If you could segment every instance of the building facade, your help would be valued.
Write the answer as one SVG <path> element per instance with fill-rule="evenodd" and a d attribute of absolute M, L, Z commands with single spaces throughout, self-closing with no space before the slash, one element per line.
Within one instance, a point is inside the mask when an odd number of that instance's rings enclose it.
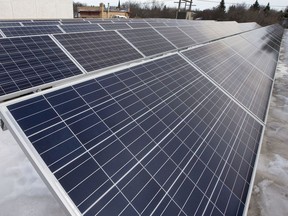
<path fill-rule="evenodd" d="M 73 18 L 73 0 L 0 0 L 0 19 L 58 19 Z"/>
<path fill-rule="evenodd" d="M 129 18 L 129 8 L 122 8 L 110 6 L 107 7 L 102 3 L 101 2 L 99 6 L 83 7 L 78 7 L 77 10 L 77 17 L 80 18 L 112 18 L 118 16 L 124 16 L 127 18 Z"/>

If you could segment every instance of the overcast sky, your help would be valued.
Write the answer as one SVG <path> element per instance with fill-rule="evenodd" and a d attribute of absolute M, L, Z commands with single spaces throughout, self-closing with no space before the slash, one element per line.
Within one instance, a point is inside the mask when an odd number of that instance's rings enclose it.
<path fill-rule="evenodd" d="M 217 6 L 220 2 L 220 0 L 193 0 L 193 4 L 197 6 L 193 6 L 194 9 L 202 9 L 200 10 L 211 8 Z M 288 1 L 286 0 L 258 0 L 259 4 L 262 5 L 267 5 L 268 2 L 270 2 L 270 6 L 275 9 L 280 10 L 284 10 L 287 5 L 288 7 Z M 86 3 L 90 6 L 91 5 L 98 6 L 100 2 L 103 2 L 106 6 L 109 2 L 111 6 L 117 6 L 118 4 L 118 0 L 73 0 L 76 2 Z M 157 2 L 162 3 L 162 2 L 168 6 L 173 7 L 177 7 L 177 3 L 173 3 L 180 1 L 178 0 L 156 0 Z M 240 2 L 242 1 L 232 0 L 225 0 L 226 8 L 227 8 L 232 4 L 242 3 Z M 130 0 L 132 2 L 140 2 L 142 3 L 146 2 L 151 2 L 154 0 Z M 252 4 L 256 1 L 254 0 L 250 0 L 241 2 L 248 4 Z M 129 0 L 120 0 L 121 4 Z M 184 4 L 182 4 L 183 6 L 184 8 Z"/>

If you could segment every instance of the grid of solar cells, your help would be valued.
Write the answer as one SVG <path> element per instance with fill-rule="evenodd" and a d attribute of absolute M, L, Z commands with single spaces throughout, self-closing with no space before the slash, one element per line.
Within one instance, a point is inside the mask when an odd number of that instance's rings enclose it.
<path fill-rule="evenodd" d="M 119 35 L 114 31 L 103 31 L 101 32 L 91 32 L 72 34 L 63 34 L 55 35 L 55 37 L 69 52 L 81 65 L 88 72 L 111 66 L 138 59 L 144 57 L 136 50 Z"/>
<path fill-rule="evenodd" d="M 82 73 L 58 46 L 47 36 L 37 36 L 33 37 L 11 38 L 0 39 L 0 96 L 26 89 L 66 78 L 76 75 L 82 74 Z"/>
<path fill-rule="evenodd" d="M 279 50 L 279 46 L 275 45 L 273 41 L 272 42 L 272 38 L 271 34 L 266 31 L 264 30 L 266 29 L 260 28 L 262 29 L 257 29 L 253 31 L 241 34 L 241 36 L 249 42 L 251 43 L 259 49 L 263 50 L 264 52 L 268 53 L 273 56 L 273 57 L 277 62 Z"/>
<path fill-rule="evenodd" d="M 188 52 L 182 52 L 188 58 L 198 67 L 206 74 L 233 96 L 241 103 L 263 121 L 265 120 L 265 116 L 268 103 L 269 95 L 272 85 L 272 80 L 265 76 L 258 70 L 246 61 L 232 50 L 227 48 L 218 52 L 195 61 L 193 55 L 190 56 Z M 272 70 L 275 71 L 275 68 Z"/>
<path fill-rule="evenodd" d="M 180 48 L 191 46 L 195 44 L 196 44 L 196 42 L 176 27 L 167 27 L 163 28 L 157 28 L 155 29 L 159 32 L 171 42 L 177 47 Z"/>
<path fill-rule="evenodd" d="M 100 23 L 99 25 L 106 30 L 112 30 L 127 29 L 131 29 L 131 27 L 126 24 L 128 23 L 110 23 L 112 24 L 108 23 Z"/>
<path fill-rule="evenodd" d="M 242 215 L 244 207 L 261 134 L 262 126 L 218 89 L 178 55 L 174 55 L 73 86 L 9 106 L 9 110 L 45 163 L 82 214 L 86 216 L 97 215 L 199 215 L 205 214 L 220 215 Z"/>
<path fill-rule="evenodd" d="M 58 21 L 40 21 L 42 22 L 38 21 L 40 22 L 23 22 L 21 23 L 25 26 L 35 26 L 50 25 L 58 25 L 61 23 Z"/>
<path fill-rule="evenodd" d="M 151 27 L 148 23 L 144 22 L 132 22 L 127 24 L 133 28 L 133 29 L 138 28 L 147 28 Z"/>
<path fill-rule="evenodd" d="M 265 52 L 262 50 L 255 48 L 251 43 L 244 39 L 239 35 L 230 38 L 226 38 L 223 42 L 233 49 L 247 61 L 254 65 L 257 68 L 265 74 L 272 79 L 274 78 L 274 75 L 277 62 L 273 59 L 273 54 L 271 57 L 270 53 Z"/>
<path fill-rule="evenodd" d="M 138 49 L 146 56 L 150 56 L 170 51 L 175 49 L 175 47 L 171 44 L 164 38 L 152 28 L 148 28 L 146 29 L 142 29 L 124 30 L 120 30 L 119 33 L 121 34 Z"/>
<path fill-rule="evenodd" d="M 62 31 L 56 26 L 27 26 L 25 27 L 13 27 L 1 28 L 2 32 L 7 36 L 5 37 L 25 36 L 32 35 L 51 34 L 58 33 L 62 33 Z"/>
<path fill-rule="evenodd" d="M 5 27 L 10 27 L 21 26 L 19 22 L 11 22 L 3 23 L 5 22 L 0 22 L 0 28 Z"/>
<path fill-rule="evenodd" d="M 60 26 L 66 33 L 77 32 L 95 31 L 102 31 L 103 29 L 97 24 L 83 24 L 81 25 L 62 25 Z"/>
<path fill-rule="evenodd" d="M 189 36 L 195 41 L 199 44 L 202 43 L 207 42 L 209 41 L 209 37 L 203 33 L 197 30 L 197 27 L 191 26 L 180 26 L 179 29 L 181 30 Z"/>

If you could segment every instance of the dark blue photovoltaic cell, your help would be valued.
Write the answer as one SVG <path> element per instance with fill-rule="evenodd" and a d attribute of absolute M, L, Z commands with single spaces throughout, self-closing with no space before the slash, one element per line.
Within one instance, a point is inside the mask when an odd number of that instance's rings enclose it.
<path fill-rule="evenodd" d="M 21 36 L 36 35 L 51 34 L 58 33 L 62 33 L 62 31 L 56 26 L 57 25 L 53 26 L 49 25 L 51 26 L 33 26 L 17 27 L 13 27 L 1 28 L 2 32 L 7 36 L 5 37 L 12 37 Z"/>
<path fill-rule="evenodd" d="M 212 214 L 227 215 L 242 215 L 255 161 L 262 130 L 262 126 L 244 110 L 235 103 L 220 90 L 177 54 L 176 54 L 68 87 L 8 106 L 10 112 L 35 149 L 81 213 L 86 216 L 101 215 L 206 215 Z"/>
<path fill-rule="evenodd" d="M 76 66 L 56 44 L 52 40 L 49 36 L 37 36 L 33 37 L 13 38 L 0 39 L 0 96 L 37 86 L 48 83 L 74 76 L 82 73 Z"/>
<path fill-rule="evenodd" d="M 142 55 L 136 50 L 127 42 L 119 35 L 114 31 L 104 31 L 100 32 L 91 32 L 72 34 L 59 34 L 54 36 L 69 52 L 82 66 L 87 72 L 89 72 L 103 68 L 132 61 L 137 59 L 142 58 Z"/>

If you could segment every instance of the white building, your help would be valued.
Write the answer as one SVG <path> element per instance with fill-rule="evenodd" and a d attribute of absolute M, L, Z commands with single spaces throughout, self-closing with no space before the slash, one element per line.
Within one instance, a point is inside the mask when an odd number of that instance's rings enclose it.
<path fill-rule="evenodd" d="M 42 19 L 73 18 L 73 0 L 0 0 L 0 19 Z"/>

